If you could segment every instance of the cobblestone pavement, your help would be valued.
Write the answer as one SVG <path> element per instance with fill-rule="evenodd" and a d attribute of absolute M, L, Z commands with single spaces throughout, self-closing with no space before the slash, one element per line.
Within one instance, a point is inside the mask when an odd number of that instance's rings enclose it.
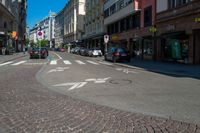
<path fill-rule="evenodd" d="M 35 75 L 40 68 L 39 66 L 24 66 L 14 69 L 7 69 L 4 71 L 0 71 L 0 132 L 7 133 L 7 132 L 14 133 L 20 133 L 27 132 L 34 133 L 39 132 L 43 133 L 48 132 L 75 132 L 98 133 L 114 133 L 112 132 L 121 133 L 127 132 L 144 133 L 159 133 L 161 132 L 166 133 L 170 132 L 173 133 L 177 132 L 186 133 L 191 133 L 195 132 L 200 133 L 200 125 L 192 124 L 166 119 L 138 114 L 131 113 L 122 111 L 107 107 L 97 105 L 76 99 L 49 90 L 37 82 Z"/>

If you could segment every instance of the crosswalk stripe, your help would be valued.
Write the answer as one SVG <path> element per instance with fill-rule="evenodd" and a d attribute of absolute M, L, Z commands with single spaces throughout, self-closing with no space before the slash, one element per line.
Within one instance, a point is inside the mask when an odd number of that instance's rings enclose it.
<path fill-rule="evenodd" d="M 75 60 L 77 63 L 81 65 L 85 65 L 85 63 L 79 60 Z"/>
<path fill-rule="evenodd" d="M 86 61 L 88 62 L 95 65 L 100 65 L 98 63 L 88 60 Z"/>
<path fill-rule="evenodd" d="M 13 64 L 11 65 L 14 66 L 22 64 L 28 61 L 21 61 Z"/>
<path fill-rule="evenodd" d="M 13 63 L 12 61 L 10 62 L 8 62 L 0 64 L 0 66 L 3 66 Z"/>
<path fill-rule="evenodd" d="M 49 63 L 52 65 L 56 65 L 57 64 L 57 60 L 53 60 Z"/>
<path fill-rule="evenodd" d="M 62 61 L 67 65 L 71 65 L 72 63 L 70 61 L 66 60 Z"/>

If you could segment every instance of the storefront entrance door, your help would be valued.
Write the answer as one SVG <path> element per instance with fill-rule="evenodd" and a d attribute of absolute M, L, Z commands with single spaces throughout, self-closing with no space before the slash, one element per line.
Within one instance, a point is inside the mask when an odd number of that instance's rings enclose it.
<path fill-rule="evenodd" d="M 200 64 L 200 28 L 199 30 L 195 30 L 194 33 L 194 63 L 196 64 Z"/>

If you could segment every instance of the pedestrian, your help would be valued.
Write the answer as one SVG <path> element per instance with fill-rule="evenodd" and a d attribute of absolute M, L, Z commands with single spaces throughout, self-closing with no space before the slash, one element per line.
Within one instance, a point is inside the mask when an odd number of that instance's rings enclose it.
<path fill-rule="evenodd" d="M 24 55 L 26 50 L 25 49 L 25 45 L 23 48 L 23 51 Z"/>

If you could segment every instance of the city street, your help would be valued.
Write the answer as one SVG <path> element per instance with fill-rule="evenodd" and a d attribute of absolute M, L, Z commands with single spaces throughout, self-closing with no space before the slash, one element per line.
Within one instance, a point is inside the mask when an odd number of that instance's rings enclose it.
<path fill-rule="evenodd" d="M 86 57 L 72 54 L 57 52 L 50 52 L 49 58 L 43 60 L 35 59 L 29 59 L 28 55 L 14 60 L 10 60 L 6 62 L 0 63 L 0 132 L 34 132 L 89 132 L 93 133 L 132 132 L 143 133 L 148 132 L 152 133 L 157 132 L 169 132 L 200 133 L 200 83 L 199 79 L 193 78 L 170 76 L 137 69 L 133 69 L 117 65 L 110 62 L 101 61 L 96 58 Z"/>

